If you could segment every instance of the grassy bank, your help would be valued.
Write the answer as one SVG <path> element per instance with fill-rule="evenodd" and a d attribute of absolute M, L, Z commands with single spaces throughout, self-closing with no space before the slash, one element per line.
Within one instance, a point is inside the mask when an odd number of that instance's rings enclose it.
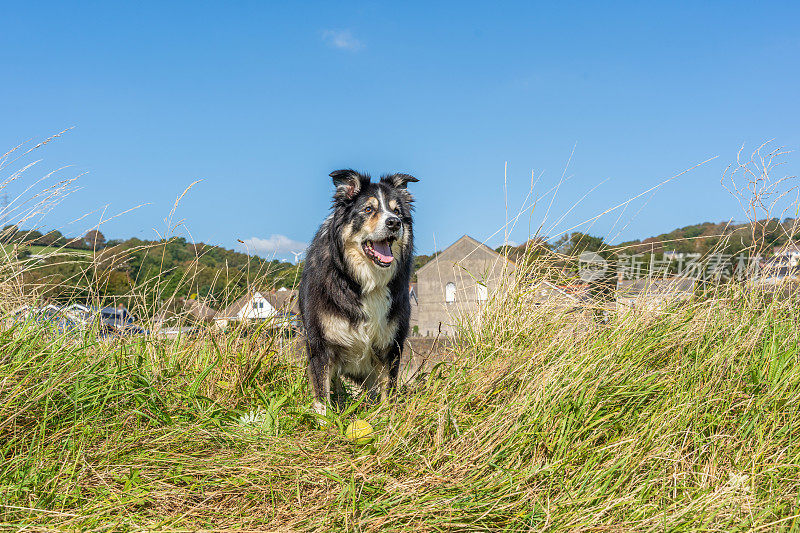
<path fill-rule="evenodd" d="M 800 374 L 797 320 L 790 303 L 765 304 L 740 293 L 688 305 L 657 316 L 621 316 L 584 334 L 574 333 L 574 317 L 533 310 L 520 292 L 492 306 L 484 327 L 465 330 L 452 355 L 455 362 L 438 366 L 404 390 L 391 408 L 354 398 L 321 429 L 309 413 L 310 399 L 303 370 L 277 341 L 209 337 L 192 343 L 150 340 L 105 345 L 93 339 L 54 339 L 43 332 L 14 328 L 0 332 L 0 521 L 5 524 L 84 529 L 191 528 L 338 530 L 708 530 L 797 529 L 800 518 Z M 374 443 L 359 446 L 342 439 L 342 427 L 355 417 L 368 419 L 378 431 Z"/>

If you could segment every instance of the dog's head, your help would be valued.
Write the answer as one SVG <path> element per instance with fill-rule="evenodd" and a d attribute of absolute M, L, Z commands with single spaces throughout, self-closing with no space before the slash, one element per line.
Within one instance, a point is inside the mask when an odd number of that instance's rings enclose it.
<path fill-rule="evenodd" d="M 395 271 L 398 259 L 408 256 L 413 242 L 412 225 L 412 207 L 413 199 L 407 188 L 407 183 L 419 181 L 414 177 L 406 174 L 397 174 L 385 175 L 376 183 L 372 183 L 370 176 L 348 169 L 335 171 L 330 174 L 336 187 L 334 195 L 334 206 L 341 225 L 340 232 L 346 255 L 353 268 L 364 268 L 366 264 L 373 268 Z"/>

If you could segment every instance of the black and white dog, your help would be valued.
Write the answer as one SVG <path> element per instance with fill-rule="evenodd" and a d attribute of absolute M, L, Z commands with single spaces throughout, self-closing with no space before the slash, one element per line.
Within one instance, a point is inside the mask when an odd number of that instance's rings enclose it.
<path fill-rule="evenodd" d="M 412 199 L 406 183 L 419 181 L 412 176 L 404 174 L 385 175 L 376 183 L 372 183 L 370 176 L 349 169 L 335 171 L 330 174 L 336 187 L 331 213 L 321 225 L 307 251 L 300 286 L 300 311 L 306 334 L 309 379 L 314 398 L 314 410 L 325 415 L 332 384 L 336 393 L 342 392 L 341 374 L 370 389 L 377 383 L 384 401 L 396 384 L 403 346 L 408 333 L 410 312 L 409 287 L 413 256 Z"/>

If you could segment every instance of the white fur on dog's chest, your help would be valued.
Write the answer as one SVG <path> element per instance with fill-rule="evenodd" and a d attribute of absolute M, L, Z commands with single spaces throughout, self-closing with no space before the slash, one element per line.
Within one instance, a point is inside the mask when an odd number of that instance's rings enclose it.
<path fill-rule="evenodd" d="M 389 321 L 388 316 L 390 307 L 392 302 L 390 293 L 388 287 L 382 287 L 374 290 L 363 297 L 362 308 L 366 316 L 366 320 L 358 326 L 359 334 L 365 341 L 378 348 L 385 348 L 393 341 L 397 326 L 396 321 Z"/>
<path fill-rule="evenodd" d="M 323 331 L 326 340 L 340 347 L 341 365 L 342 371 L 347 374 L 362 375 L 369 373 L 372 367 L 373 349 L 384 351 L 393 341 L 397 330 L 397 320 L 388 320 L 388 315 L 391 304 L 391 297 L 388 287 L 381 287 L 362 295 L 362 309 L 366 318 L 354 327 L 343 317 L 331 316 L 324 320 Z"/>

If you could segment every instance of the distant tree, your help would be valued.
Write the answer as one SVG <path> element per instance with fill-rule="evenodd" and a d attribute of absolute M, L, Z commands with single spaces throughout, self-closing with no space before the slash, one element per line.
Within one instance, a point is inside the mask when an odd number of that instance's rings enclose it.
<path fill-rule="evenodd" d="M 551 251 L 551 246 L 546 240 L 539 237 L 535 237 L 518 246 L 504 245 L 494 249 L 499 253 L 507 257 L 511 260 L 517 262 L 524 260 L 535 260 L 547 254 Z"/>
<path fill-rule="evenodd" d="M 75 249 L 87 249 L 88 247 L 85 242 L 83 238 L 79 237 L 75 237 L 77 238 L 72 238 L 67 240 L 65 246 L 66 248 Z"/>
<path fill-rule="evenodd" d="M 63 236 L 61 232 L 57 230 L 51 230 L 51 231 L 43 235 L 37 239 L 35 243 L 44 246 L 60 246 L 66 243 L 66 241 Z"/>
<path fill-rule="evenodd" d="M 571 254 L 577 254 L 588 251 L 591 252 L 597 252 L 602 250 L 605 245 L 603 238 L 578 232 L 576 232 L 571 234 L 570 241 L 572 245 L 571 250 Z"/>
<path fill-rule="evenodd" d="M 12 224 L 4 226 L 0 234 L 0 242 L 6 244 L 14 242 L 19 232 L 18 226 Z"/>
<path fill-rule="evenodd" d="M 99 231 L 94 229 L 89 231 L 88 231 L 84 237 L 84 240 L 88 246 L 94 249 L 98 249 L 103 248 L 106 243 L 106 237 Z"/>
<path fill-rule="evenodd" d="M 413 272 L 412 277 L 412 282 L 417 282 L 416 271 L 432 260 L 439 254 L 442 252 L 438 251 L 430 255 L 426 255 L 420 254 L 414 256 Z"/>
<path fill-rule="evenodd" d="M 564 233 L 550 245 L 555 252 L 562 254 L 565 254 L 565 250 L 568 250 L 570 243 L 570 238 L 569 234 Z"/>
<path fill-rule="evenodd" d="M 34 230 L 23 230 L 18 233 L 19 241 L 28 245 L 36 243 L 42 236 L 41 232 Z"/>
<path fill-rule="evenodd" d="M 554 248 L 560 253 L 564 255 L 570 255 L 575 256 L 585 252 L 597 252 L 603 250 L 605 243 L 602 237 L 593 236 L 579 232 L 574 232 L 568 236 L 564 235 L 553 244 Z"/>
<path fill-rule="evenodd" d="M 99 278 L 99 287 L 102 293 L 109 296 L 114 295 L 125 295 L 130 291 L 133 285 L 132 281 L 126 273 L 115 270 L 111 270 L 102 274 Z"/>

